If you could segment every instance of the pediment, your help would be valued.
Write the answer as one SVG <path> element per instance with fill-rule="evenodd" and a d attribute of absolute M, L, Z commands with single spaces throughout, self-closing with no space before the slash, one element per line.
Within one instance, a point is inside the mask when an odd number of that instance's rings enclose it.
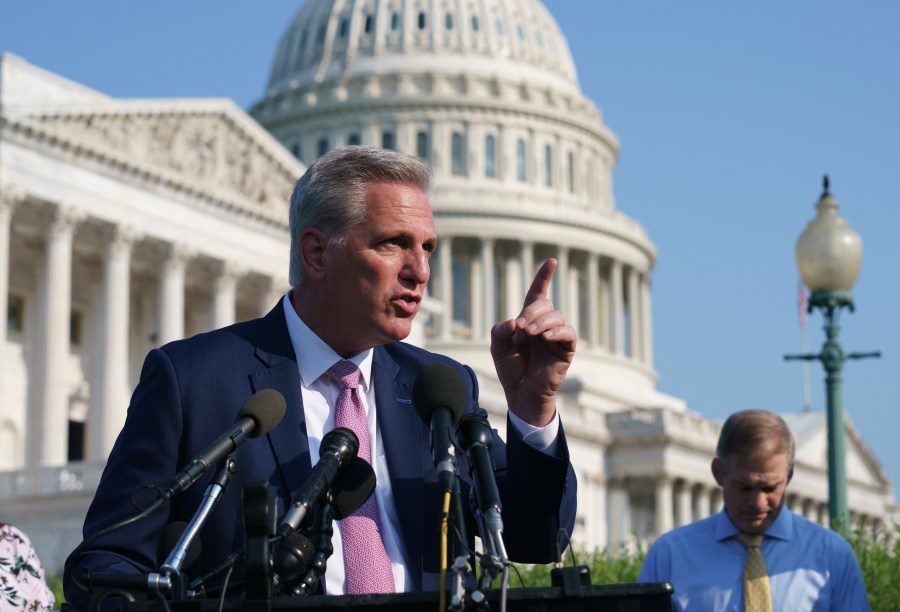
<path fill-rule="evenodd" d="M 809 411 L 805 412 L 781 414 L 794 434 L 796 446 L 795 459 L 796 463 L 822 469 L 827 469 L 827 419 L 824 411 Z M 889 478 L 878 460 L 870 450 L 848 417 L 844 419 L 845 447 L 845 464 L 848 481 L 875 487 L 883 487 L 890 484 Z"/>
<path fill-rule="evenodd" d="M 95 157 L 105 157 L 186 184 L 191 188 L 231 200 L 238 199 L 247 204 L 281 212 L 286 210 L 293 185 L 304 169 L 273 137 L 231 101 L 213 99 L 209 100 L 110 101 L 105 103 L 54 109 L 43 108 L 28 115 L 28 119 L 39 124 L 43 130 L 74 143 L 76 149 L 91 153 Z"/>

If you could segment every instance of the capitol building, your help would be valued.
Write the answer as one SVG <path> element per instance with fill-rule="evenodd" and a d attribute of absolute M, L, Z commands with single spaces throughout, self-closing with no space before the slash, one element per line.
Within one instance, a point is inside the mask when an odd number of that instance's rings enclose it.
<path fill-rule="evenodd" d="M 659 391 L 653 361 L 652 280 L 657 251 L 639 221 L 618 211 L 612 181 L 620 144 L 594 102 L 584 97 L 564 34 L 540 0 L 307 0 L 282 35 L 272 65 L 267 89 L 247 112 L 224 99 L 114 99 L 6 53 L 0 56 L 0 311 L 9 313 L 0 333 L 0 518 L 30 534 L 49 571 L 56 571 L 79 541 L 83 517 L 125 415 L 146 351 L 169 341 L 262 315 L 288 290 L 288 200 L 293 184 L 309 163 L 330 149 L 350 144 L 378 145 L 419 156 L 434 165 L 436 185 L 431 197 L 440 241 L 423 310 L 410 341 L 473 366 L 481 383 L 481 402 L 501 432 L 505 425 L 505 402 L 488 350 L 491 325 L 516 314 L 536 268 L 549 256 L 560 260 L 551 296 L 579 334 L 579 349 L 558 403 L 580 487 L 574 546 L 591 550 L 646 539 L 720 510 L 722 498 L 709 470 L 720 424 L 691 411 L 684 401 Z M 795 512 L 827 523 L 826 423 L 822 411 L 784 414 L 797 439 L 797 463 L 787 502 Z M 846 428 L 850 507 L 854 521 L 883 527 L 899 516 L 893 485 L 849 419 Z M 721 399 L 734 410 L 749 407 L 732 397 Z"/>

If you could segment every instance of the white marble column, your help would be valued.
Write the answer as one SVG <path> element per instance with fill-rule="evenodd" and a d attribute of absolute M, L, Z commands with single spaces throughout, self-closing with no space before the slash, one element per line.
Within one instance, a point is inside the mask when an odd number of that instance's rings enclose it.
<path fill-rule="evenodd" d="M 610 302 L 610 348 L 612 353 L 620 356 L 624 354 L 623 323 L 623 312 L 624 308 L 623 291 L 623 271 L 621 262 L 613 259 L 610 270 L 609 288 Z"/>
<path fill-rule="evenodd" d="M 711 515 L 710 502 L 710 495 L 708 490 L 702 485 L 697 485 L 694 489 L 694 520 L 700 520 L 706 518 Z"/>
<path fill-rule="evenodd" d="M 215 289 L 213 302 L 212 325 L 213 329 L 225 327 L 234 323 L 236 318 L 236 289 L 237 281 L 241 274 L 241 270 L 235 265 L 229 262 L 223 262 L 215 282 Z"/>
<path fill-rule="evenodd" d="M 485 237 L 480 240 L 480 254 L 483 282 L 483 301 L 481 307 L 484 313 L 482 320 L 483 324 L 478 336 L 489 339 L 492 326 L 497 322 L 496 309 L 496 286 L 494 251 L 495 239 Z"/>
<path fill-rule="evenodd" d="M 10 257 L 11 233 L 11 219 L 16 207 L 20 204 L 23 199 L 22 193 L 10 184 L 1 184 L 0 189 L 0 316 L 5 317 L 8 309 Z M 4 351 L 7 331 L 5 318 L 0 323 L 0 351 Z M 0 398 L 4 397 L 2 390 L 2 372 L 0 372 Z"/>
<path fill-rule="evenodd" d="M 130 312 L 130 270 L 132 247 L 137 237 L 134 231 L 125 227 L 116 227 L 111 233 L 106 247 L 102 296 L 103 326 L 100 330 L 102 351 L 100 357 L 101 372 L 95 392 L 100 394 L 99 401 L 94 403 L 101 414 L 92 414 L 90 418 L 87 458 L 91 460 L 106 460 L 124 423 L 130 395 L 130 385 L 128 381 Z"/>
<path fill-rule="evenodd" d="M 608 488 L 609 501 L 608 510 L 608 521 L 609 545 L 614 546 L 629 539 L 631 531 L 630 509 L 629 496 L 626 483 L 620 480 L 610 481 Z"/>
<path fill-rule="evenodd" d="M 639 295 L 639 291 L 638 272 L 630 266 L 627 270 L 627 294 L 629 318 L 628 321 L 629 328 L 628 335 L 628 354 L 632 360 L 639 361 L 642 359 L 642 324 L 641 301 Z"/>
<path fill-rule="evenodd" d="M 39 321 L 39 337 L 36 343 L 36 361 L 35 402 L 29 411 L 28 460 L 30 466 L 61 466 L 67 462 L 68 414 L 68 360 L 70 349 L 70 336 L 71 288 L 74 232 L 80 217 L 71 207 L 58 207 L 54 211 L 47 233 Z"/>
<path fill-rule="evenodd" d="M 524 299 L 524 293 L 531 285 L 535 272 L 534 265 L 534 243 L 527 241 L 522 241 L 521 245 L 522 280 L 522 287 L 523 291 L 520 297 L 520 301 Z"/>
<path fill-rule="evenodd" d="M 453 241 L 453 236 L 445 236 L 440 238 L 440 247 L 438 251 L 439 261 L 439 296 L 444 306 L 441 315 L 440 338 L 446 342 L 452 338 L 453 320 L 453 277 L 452 273 Z"/>
<path fill-rule="evenodd" d="M 525 289 L 522 285 L 522 262 L 519 255 L 512 255 L 506 258 L 505 283 L 506 290 L 505 294 L 506 310 L 501 315 L 503 319 L 511 319 L 517 316 L 521 311 L 523 305 L 525 293 Z"/>
<path fill-rule="evenodd" d="M 569 284 L 570 280 L 569 259 L 570 252 L 568 248 L 560 246 L 557 252 L 558 265 L 551 288 L 552 293 L 551 297 L 557 309 L 561 312 L 567 321 L 572 321 L 572 304 L 570 299 Z"/>
<path fill-rule="evenodd" d="M 657 537 L 669 531 L 673 528 L 673 490 L 672 481 L 666 477 L 662 477 L 657 480 L 655 488 L 655 534 Z"/>
<path fill-rule="evenodd" d="M 270 277 L 263 282 L 264 289 L 260 292 L 258 307 L 258 314 L 260 317 L 264 316 L 277 305 L 281 303 L 281 299 L 291 284 L 285 276 L 278 276 L 276 277 Z"/>
<path fill-rule="evenodd" d="M 11 233 L 11 219 L 15 209 L 23 199 L 21 192 L 9 184 L 2 184 L 0 188 L 0 316 L 4 317 L 0 322 L 0 364 L 5 360 L 7 332 L 7 324 L 6 317 L 8 310 Z M 0 398 L 6 398 L 5 390 L 6 386 L 5 378 L 6 374 L 4 368 L 0 367 Z M 16 461 L 20 460 L 15 453 L 13 446 L 4 451 L 10 456 L 16 457 Z"/>
<path fill-rule="evenodd" d="M 483 331 L 485 323 L 484 308 L 484 290 L 483 267 L 473 260 L 472 256 L 467 254 L 467 263 L 470 273 L 470 301 L 469 305 L 470 319 L 470 330 L 472 339 L 477 341 L 483 339 Z"/>
<path fill-rule="evenodd" d="M 184 326 L 185 318 L 185 279 L 186 265 L 192 254 L 184 245 L 172 244 L 167 247 L 166 257 L 164 262 L 160 284 L 160 298 L 159 311 L 160 321 L 159 344 L 162 345 L 175 340 L 184 338 L 185 334 Z"/>
<path fill-rule="evenodd" d="M 652 320 L 652 306 L 649 274 L 645 273 L 640 276 L 641 329 L 642 334 L 642 360 L 648 367 L 652 367 L 653 363 Z"/>
<path fill-rule="evenodd" d="M 693 522 L 693 509 L 692 488 L 688 482 L 681 482 L 676 491 L 676 519 L 675 526 L 683 526 Z"/>
<path fill-rule="evenodd" d="M 588 317 L 589 315 L 588 328 L 589 349 L 596 349 L 600 347 L 601 341 L 600 324 L 601 320 L 599 286 L 599 255 L 589 252 L 587 265 Z"/>

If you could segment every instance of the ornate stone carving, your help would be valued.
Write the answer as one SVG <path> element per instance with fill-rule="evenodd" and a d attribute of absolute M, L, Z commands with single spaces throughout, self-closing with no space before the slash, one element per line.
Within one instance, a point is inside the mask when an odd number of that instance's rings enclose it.
<path fill-rule="evenodd" d="M 46 116 L 41 121 L 100 148 L 109 149 L 136 161 L 173 171 L 192 181 L 214 189 L 231 191 L 252 202 L 268 208 L 281 209 L 287 202 L 296 177 L 267 154 L 262 145 L 236 126 L 226 114 L 211 111 L 202 113 L 161 112 L 152 114 L 125 112 L 90 115 Z"/>

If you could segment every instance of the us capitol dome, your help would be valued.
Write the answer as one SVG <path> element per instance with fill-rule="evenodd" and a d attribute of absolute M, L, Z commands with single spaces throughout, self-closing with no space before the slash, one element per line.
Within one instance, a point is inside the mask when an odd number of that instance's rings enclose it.
<path fill-rule="evenodd" d="M 432 199 L 440 243 L 428 292 L 438 304 L 426 322 L 424 345 L 472 364 L 484 377 L 494 375 L 486 348 L 493 323 L 516 315 L 534 272 L 547 256 L 560 261 L 553 287 L 553 298 L 579 333 L 579 351 L 568 380 L 568 396 L 575 403 L 603 411 L 637 405 L 684 407 L 679 400 L 657 393 L 652 360 L 650 276 L 657 253 L 640 224 L 616 210 L 611 178 L 620 145 L 594 104 L 582 94 L 567 43 L 549 11 L 538 0 L 391 0 L 385 1 L 309 0 L 283 33 L 277 48 L 265 97 L 253 106 L 251 114 L 306 165 L 330 149 L 352 143 L 381 146 L 417 155 L 433 164 L 436 184 Z"/>

